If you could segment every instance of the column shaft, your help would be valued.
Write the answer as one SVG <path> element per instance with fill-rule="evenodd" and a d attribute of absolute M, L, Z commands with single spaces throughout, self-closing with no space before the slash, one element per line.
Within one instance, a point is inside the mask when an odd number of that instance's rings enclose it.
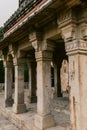
<path fill-rule="evenodd" d="M 78 54 L 70 55 L 69 58 L 69 85 L 71 89 L 70 90 L 70 107 L 71 113 L 70 111 L 71 115 L 70 113 L 71 117 L 71 121 L 73 129 L 78 130 L 86 130 L 87 128 L 87 123 L 85 122 L 87 119 L 87 79 L 86 81 L 87 73 L 87 68 L 86 70 L 87 64 L 87 54 L 83 53 L 79 54 L 78 52 Z"/>
<path fill-rule="evenodd" d="M 13 76 L 12 71 L 12 64 L 13 63 L 7 62 L 5 66 L 5 107 L 7 107 L 12 106 L 13 102 L 12 95 L 12 91 L 13 79 L 12 74 Z"/>
<path fill-rule="evenodd" d="M 26 107 L 24 103 L 24 64 L 23 63 L 19 63 L 15 65 L 15 96 L 14 100 L 13 111 L 16 113 L 22 113 L 26 111 Z"/>
<path fill-rule="evenodd" d="M 72 126 L 74 130 L 81 130 L 80 127 L 80 94 L 79 96 L 80 92 L 79 94 L 80 88 L 79 89 L 80 85 L 80 82 L 79 75 L 80 77 L 79 68 L 80 70 L 79 65 L 79 55 L 78 54 L 76 55 L 69 56 L 69 79 L 70 93 L 70 117 Z"/>
<path fill-rule="evenodd" d="M 55 122 L 54 124 L 54 121 L 53 117 L 50 112 L 51 98 L 51 65 L 52 53 L 50 52 L 36 52 L 37 68 L 37 115 L 35 117 L 35 125 L 38 129 L 42 130 L 48 127 L 54 126 Z"/>

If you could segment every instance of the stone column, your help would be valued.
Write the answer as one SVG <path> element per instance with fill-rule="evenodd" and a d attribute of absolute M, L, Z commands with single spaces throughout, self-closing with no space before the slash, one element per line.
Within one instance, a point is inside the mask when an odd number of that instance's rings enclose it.
<path fill-rule="evenodd" d="M 35 117 L 35 127 L 39 129 L 37 130 L 44 130 L 44 129 L 55 125 L 53 116 L 52 116 L 50 111 L 51 99 L 51 64 L 52 56 L 52 52 L 48 51 L 38 51 L 40 52 L 36 52 L 35 55 L 37 63 L 37 113 Z"/>
<path fill-rule="evenodd" d="M 81 121 L 80 123 L 81 119 L 80 112 L 81 112 L 80 110 L 81 104 L 80 99 L 82 95 L 80 92 L 81 90 L 82 84 L 79 83 L 81 83 L 81 77 L 83 76 L 79 75 L 82 73 L 80 73 L 81 67 L 82 66 L 80 62 L 80 58 L 83 57 L 78 53 L 73 53 L 69 55 L 69 79 L 70 95 L 70 116 L 72 128 L 75 130 L 77 130 L 87 130 L 82 128 L 82 129 L 81 128 L 81 123 L 80 125 Z M 86 86 L 83 86 L 83 90 L 84 88 Z M 85 73 L 81 74 L 84 75 L 84 74 Z M 84 80 L 82 81 L 83 83 L 84 81 Z M 86 61 L 82 61 L 84 62 Z M 81 63 L 83 64 L 85 63 Z"/>
<path fill-rule="evenodd" d="M 12 71 L 12 62 L 6 61 L 5 63 L 4 61 L 5 73 L 5 107 L 9 107 L 13 105 L 12 92 L 13 79 L 12 74 L 13 76 Z"/>
<path fill-rule="evenodd" d="M 37 101 L 36 92 L 36 62 L 30 62 L 29 64 L 28 62 L 29 74 L 29 99 L 30 103 L 33 103 Z"/>
<path fill-rule="evenodd" d="M 19 113 L 17 114 L 22 113 L 26 111 L 26 105 L 24 103 L 24 59 L 16 59 L 16 62 L 14 62 L 15 70 L 15 95 L 14 99 L 13 112 L 15 113 Z"/>
<path fill-rule="evenodd" d="M 76 50 L 72 52 L 68 53 L 69 57 L 69 78 L 70 94 L 70 112 L 71 110 L 70 114 L 72 127 L 74 130 L 86 130 L 87 128 L 87 122 L 86 124 L 87 116 L 87 79 L 86 81 L 87 73 L 87 51 L 78 49 L 79 50 Z"/>

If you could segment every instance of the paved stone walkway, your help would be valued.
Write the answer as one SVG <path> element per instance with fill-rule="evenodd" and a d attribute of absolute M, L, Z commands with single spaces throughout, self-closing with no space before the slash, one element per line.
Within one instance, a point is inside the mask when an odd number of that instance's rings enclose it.
<path fill-rule="evenodd" d="M 0 116 L 0 130 L 19 130 L 19 128 L 18 128 L 8 120 L 1 115 Z"/>
<path fill-rule="evenodd" d="M 16 127 L 17 125 L 20 129 L 21 130 L 34 130 L 32 129 L 34 125 L 34 115 L 35 115 L 37 110 L 36 109 L 36 103 L 30 104 L 28 102 L 28 91 L 26 91 L 25 94 L 25 102 L 27 106 L 27 112 L 22 114 L 14 114 L 12 111 L 12 107 L 6 108 L 4 106 L 4 93 L 1 93 L 0 96 L 0 115 L 1 113 L 4 117 L 1 116 L 0 117 L 0 121 L 5 122 L 7 122 L 7 124 L 0 123 L 0 130 L 20 130 Z M 56 99 L 52 100 L 51 105 L 51 111 L 54 116 L 56 122 L 56 126 L 54 127 L 52 127 L 45 130 L 70 130 L 70 119 L 69 104 L 69 100 L 68 100 L 65 98 L 54 98 Z M 11 121 L 6 120 L 8 118 Z M 12 122 L 16 125 L 14 125 L 10 122 Z M 4 116 L 5 117 L 7 118 L 5 119 Z"/>

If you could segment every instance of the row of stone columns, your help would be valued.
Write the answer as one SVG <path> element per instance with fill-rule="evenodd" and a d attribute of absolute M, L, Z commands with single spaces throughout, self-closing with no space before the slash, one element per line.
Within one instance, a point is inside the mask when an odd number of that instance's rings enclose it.
<path fill-rule="evenodd" d="M 35 52 L 36 62 L 37 62 L 37 66 L 36 68 L 36 63 L 34 62 L 29 63 L 28 65 L 30 69 L 29 70 L 29 74 L 30 82 L 29 80 L 30 92 L 31 103 L 32 102 L 36 100 L 36 92 L 35 94 L 36 87 L 37 85 L 37 113 L 35 116 L 35 127 L 42 130 L 43 129 L 54 125 L 55 124 L 53 116 L 52 116 L 50 111 L 51 93 L 51 73 L 50 73 L 52 57 L 52 52 L 50 51 L 37 51 L 39 52 Z M 22 113 L 26 111 L 26 106 L 24 102 L 24 59 L 16 59 L 14 63 L 15 77 L 15 85 L 14 100 L 14 104 L 13 105 L 12 93 L 12 79 L 13 81 L 12 74 L 12 62 L 7 61 L 4 66 L 5 66 L 5 105 L 6 107 L 14 105 L 13 106 L 13 112 L 18 113 Z M 36 79 L 36 72 L 37 74 L 37 82 Z M 37 69 L 37 70 L 34 69 L 38 68 Z"/>
<path fill-rule="evenodd" d="M 12 61 L 4 61 L 5 73 L 5 107 L 9 107 L 13 105 L 13 111 L 16 113 L 22 113 L 26 111 L 26 107 L 24 103 L 24 63 L 25 63 L 24 59 L 15 59 L 17 60 L 13 63 Z M 28 64 L 29 70 L 29 94 L 30 102 L 36 102 L 36 64 L 35 62 L 31 62 Z M 13 89 L 12 91 L 13 83 L 13 65 L 14 63 L 15 82 L 15 86 L 14 99 L 13 101 L 12 95 L 13 91 L 12 93 Z"/>
<path fill-rule="evenodd" d="M 73 129 L 82 130 L 80 129 L 86 130 L 87 126 L 87 125 L 85 122 L 85 121 L 87 118 L 87 104 L 86 106 L 87 100 L 86 101 L 87 93 L 87 87 L 86 89 L 87 83 L 85 78 L 87 77 L 87 72 L 85 68 L 85 72 L 84 69 L 87 65 L 87 53 L 85 50 L 85 48 L 81 48 L 81 51 L 79 48 L 76 50 L 72 50 L 72 54 L 71 52 L 68 52 L 69 60 L 69 85 L 71 89 L 70 90 L 70 99 L 71 121 Z M 53 52 L 45 50 L 47 51 L 39 51 L 35 52 L 35 54 L 37 65 L 37 109 L 37 113 L 35 116 L 35 127 L 36 127 L 40 130 L 42 130 L 48 127 L 55 125 L 55 122 L 53 117 L 51 114 L 50 110 L 51 98 L 50 93 L 51 95 L 51 75 L 50 70 L 52 58 L 52 53 Z M 16 63 L 14 63 L 15 69 L 15 92 L 14 105 L 13 103 L 12 94 L 12 61 L 9 61 L 4 63 L 5 69 L 5 107 L 13 105 L 13 110 L 16 113 L 21 113 L 26 111 L 26 107 L 24 103 L 24 71 L 23 73 L 24 60 L 22 59 L 17 59 Z M 33 94 L 33 91 L 32 84 L 34 85 L 33 83 L 33 79 L 32 78 L 30 83 L 31 85 L 31 90 Z M 35 70 L 29 71 L 30 75 L 33 75 L 34 71 Z M 33 65 L 31 64 L 30 66 L 32 67 Z M 36 66 L 35 64 L 34 67 Z"/>

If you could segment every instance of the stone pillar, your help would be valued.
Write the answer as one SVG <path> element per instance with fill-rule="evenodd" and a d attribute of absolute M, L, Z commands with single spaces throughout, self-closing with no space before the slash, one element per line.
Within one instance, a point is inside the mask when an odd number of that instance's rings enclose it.
<path fill-rule="evenodd" d="M 12 74 L 13 76 L 12 71 L 12 62 L 6 61 L 5 63 L 4 61 L 5 73 L 5 107 L 9 107 L 13 105 L 12 92 L 13 79 Z"/>
<path fill-rule="evenodd" d="M 16 62 L 14 62 L 15 70 L 15 94 L 13 108 L 13 112 L 15 113 L 19 113 L 17 114 L 22 113 L 26 111 L 26 105 L 24 103 L 24 59 L 16 59 Z"/>
<path fill-rule="evenodd" d="M 36 92 L 36 62 L 30 62 L 29 64 L 28 62 L 29 74 L 29 99 L 30 103 L 33 103 L 37 101 Z"/>
<path fill-rule="evenodd" d="M 82 87 L 82 84 L 79 83 L 81 83 L 81 77 L 84 77 L 80 75 L 81 67 L 82 66 L 80 62 L 80 58 L 83 56 L 78 53 L 72 53 L 74 54 L 70 54 L 69 57 L 69 79 L 70 95 L 70 115 L 71 123 L 73 130 L 75 130 L 87 130 L 82 128 L 82 129 L 81 128 L 81 123 L 80 125 L 81 121 L 81 117 L 80 115 L 81 109 L 80 111 L 81 105 L 80 99 L 82 95 L 80 92 Z M 83 90 L 84 88 L 86 86 L 83 86 Z M 81 74 L 84 75 L 84 73 Z M 82 81 L 83 83 L 84 81 L 84 80 Z M 82 61 L 84 62 L 86 61 Z M 83 64 L 85 63 L 81 63 Z"/>
<path fill-rule="evenodd" d="M 51 99 L 51 64 L 52 56 L 52 52 L 48 51 L 38 51 L 40 52 L 36 52 L 35 55 L 37 63 L 37 113 L 35 117 L 35 127 L 39 129 L 37 130 L 44 130 L 46 128 L 54 126 L 55 124 L 53 116 L 52 116 L 50 111 Z"/>
<path fill-rule="evenodd" d="M 77 51 L 73 51 L 73 52 L 68 54 L 69 56 L 69 78 L 70 94 L 70 109 L 71 113 L 70 111 L 71 122 L 73 130 L 86 130 L 87 128 L 87 122 L 86 124 L 87 116 L 87 79 L 86 81 L 87 73 L 87 51 L 83 50 L 79 50 L 79 48 Z"/>

